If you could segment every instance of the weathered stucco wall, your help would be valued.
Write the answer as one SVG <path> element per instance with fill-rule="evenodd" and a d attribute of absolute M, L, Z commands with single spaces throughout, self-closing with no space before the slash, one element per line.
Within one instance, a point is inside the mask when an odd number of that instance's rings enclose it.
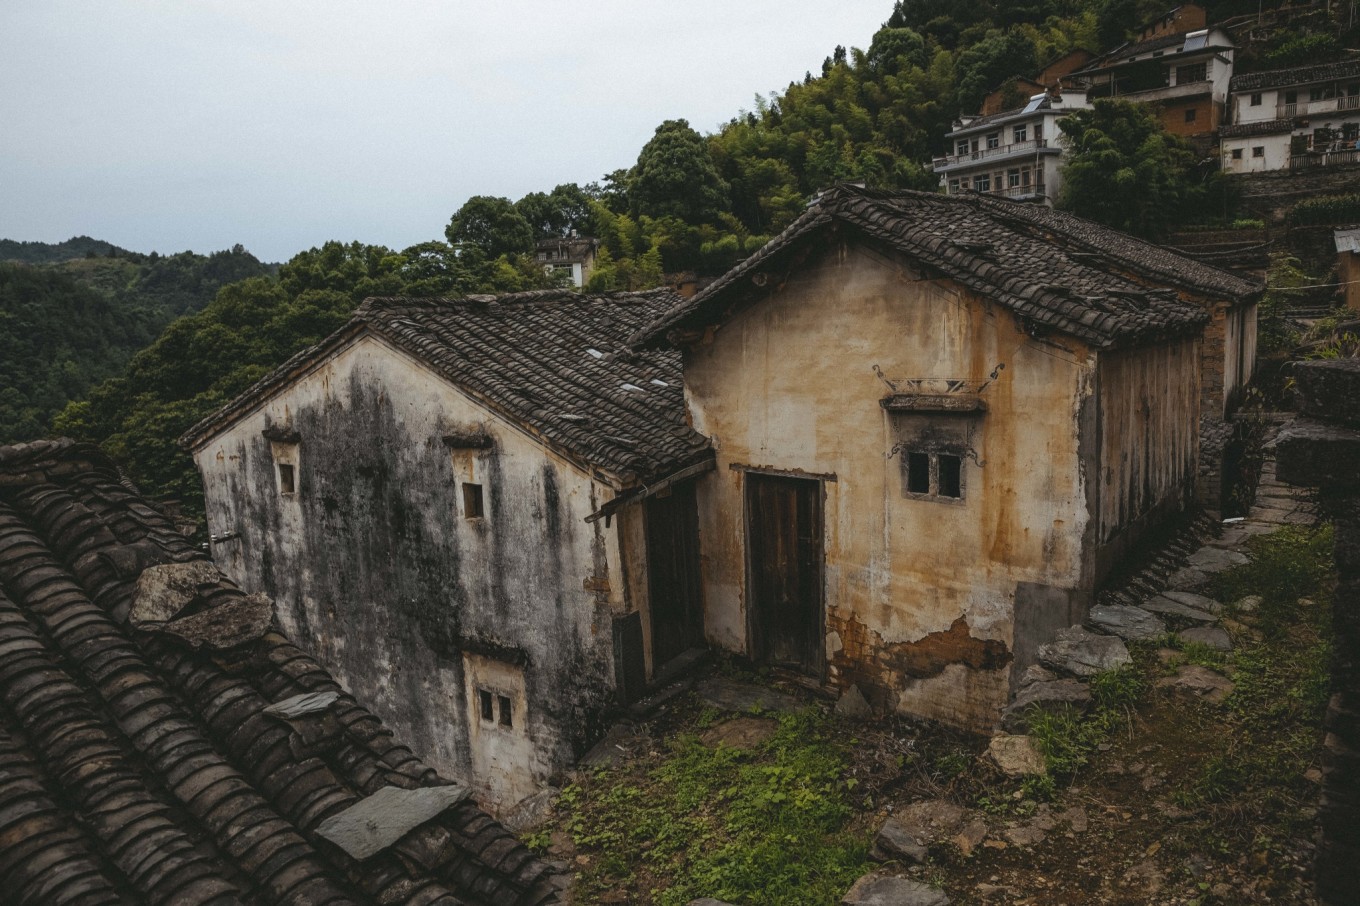
<path fill-rule="evenodd" d="M 741 653 L 747 650 L 743 469 L 750 467 L 835 476 L 824 482 L 826 649 L 829 682 L 842 688 L 856 682 L 874 704 L 981 729 L 991 727 L 1006 698 L 1017 649 L 1026 660 L 1050 632 L 1080 616 L 1088 512 L 1080 437 L 1093 387 L 1091 354 L 1075 340 L 1034 341 L 1022 333 L 1010 312 L 946 283 L 923 280 L 904 267 L 855 247 L 834 249 L 796 271 L 783 288 L 730 319 L 709 343 L 686 351 L 686 384 L 696 428 L 714 439 L 718 468 L 699 482 L 707 633 L 713 643 Z M 892 450 L 914 428 L 898 420 L 973 419 L 961 502 L 905 497 L 901 459 Z M 983 416 L 902 416 L 879 406 L 891 389 L 875 374 L 876 365 L 891 382 L 928 378 L 982 381 L 1003 365 L 981 396 L 988 408 Z"/>
<path fill-rule="evenodd" d="M 214 545 L 214 558 L 241 585 L 273 596 L 283 627 L 383 718 L 403 740 L 441 771 L 473 781 L 493 808 L 511 804 L 577 755 L 613 690 L 611 616 L 625 608 L 619 545 L 615 531 L 582 520 L 613 494 L 609 488 L 482 408 L 413 360 L 369 335 L 328 359 L 197 452 L 213 535 L 239 531 L 239 537 Z M 474 658 L 495 693 L 519 703 L 510 723 L 482 721 L 464 653 Z M 280 494 L 274 443 L 260 434 L 269 425 L 295 431 L 296 494 Z M 495 441 L 489 449 L 449 449 L 442 437 L 479 424 Z M 485 513 L 480 519 L 465 516 L 460 482 L 481 484 Z"/>
<path fill-rule="evenodd" d="M 1100 405 L 1100 466 L 1097 581 L 1104 577 L 1116 559 L 1138 541 L 1141 531 L 1164 514 L 1182 509 L 1190 502 L 1198 467 L 1199 451 L 1199 340 L 1187 338 L 1179 342 L 1140 349 L 1102 354 L 1097 368 Z"/>

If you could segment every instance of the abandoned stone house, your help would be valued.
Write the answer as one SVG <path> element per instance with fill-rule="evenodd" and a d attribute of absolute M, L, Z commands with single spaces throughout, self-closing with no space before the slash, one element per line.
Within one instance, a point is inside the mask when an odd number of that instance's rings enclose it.
<path fill-rule="evenodd" d="M 273 626 L 269 599 L 242 593 L 158 511 L 131 490 L 110 460 L 93 447 L 65 440 L 0 448 L 0 870 L 6 903 L 48 906 L 130 903 L 179 904 L 349 904 L 406 903 L 540 906 L 559 901 L 549 868 L 469 798 L 469 789 L 444 779 L 405 748 L 318 665 Z"/>
<path fill-rule="evenodd" d="M 1215 412 L 1244 384 L 1251 368 L 1233 363 L 1250 354 L 1256 283 L 1047 208 L 983 196 L 889 193 L 843 186 L 823 192 L 797 221 L 755 255 L 633 337 L 633 349 L 680 348 L 684 355 L 686 398 L 693 425 L 712 442 L 717 467 L 696 480 L 705 632 L 711 644 L 767 664 L 786 666 L 835 691 L 856 685 L 875 708 L 934 718 L 977 730 L 993 729 L 1016 676 L 1053 632 L 1081 620 L 1097 586 L 1119 558 L 1152 527 L 1191 503 L 1197 474 L 1201 407 Z M 1242 323 L 1236 337 L 1203 338 L 1225 311 Z"/>
<path fill-rule="evenodd" d="M 597 296 L 554 291 L 460 301 L 371 299 L 331 338 L 299 354 L 185 436 L 204 481 L 214 560 L 243 587 L 272 595 L 284 627 L 440 770 L 474 783 L 484 804 L 505 810 L 573 762 L 598 732 L 602 713 L 620 699 L 631 700 L 670 661 L 702 642 L 692 486 L 656 483 L 712 462 L 708 444 L 686 423 L 678 352 L 660 351 L 626 358 L 613 355 L 625 338 L 680 300 L 665 290 Z"/>

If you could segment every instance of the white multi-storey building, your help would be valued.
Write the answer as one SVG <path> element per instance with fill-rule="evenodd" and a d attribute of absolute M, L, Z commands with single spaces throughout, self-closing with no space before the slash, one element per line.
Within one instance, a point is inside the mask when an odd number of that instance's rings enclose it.
<path fill-rule="evenodd" d="M 969 191 L 1051 203 L 1060 188 L 1059 164 L 1062 150 L 1058 120 L 1071 111 L 1088 107 L 1085 92 L 1052 90 L 1032 97 L 1024 107 L 987 116 L 961 118 L 947 137 L 952 153 L 933 160 L 933 171 L 940 175 L 941 186 L 949 195 Z"/>
<path fill-rule="evenodd" d="M 1239 75 L 1232 79 L 1230 107 L 1232 124 L 1221 129 L 1220 136 L 1223 167 L 1227 172 L 1248 173 L 1360 162 L 1360 58 L 1352 60 Z"/>

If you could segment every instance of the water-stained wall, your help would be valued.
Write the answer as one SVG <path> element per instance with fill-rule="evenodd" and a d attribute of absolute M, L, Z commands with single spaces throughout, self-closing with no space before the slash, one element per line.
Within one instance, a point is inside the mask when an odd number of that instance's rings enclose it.
<path fill-rule="evenodd" d="M 306 647 L 422 757 L 450 776 L 471 779 L 491 807 L 505 808 L 578 756 L 614 691 L 611 617 L 625 606 L 616 530 L 583 520 L 614 494 L 607 485 L 498 418 L 400 351 L 364 335 L 323 362 L 194 453 L 205 482 L 210 532 L 240 534 L 213 547 L 214 559 L 245 588 L 271 594 L 286 632 Z M 469 663 L 477 664 L 497 710 L 504 695 L 512 716 L 483 719 Z M 278 465 L 283 458 L 294 464 L 295 492 L 283 493 Z M 482 516 L 464 496 L 463 484 L 481 486 Z M 490 437 L 489 446 L 477 446 L 478 431 Z"/>
<path fill-rule="evenodd" d="M 827 681 L 841 688 L 855 682 L 877 705 L 980 729 L 991 727 L 1008 694 L 1017 648 L 1028 658 L 1050 630 L 1078 618 L 1089 517 L 1080 436 L 1093 395 L 1093 356 L 1080 342 L 1056 336 L 1042 341 L 1028 337 L 1009 311 L 948 282 L 923 279 L 908 267 L 853 246 L 835 248 L 795 272 L 784 286 L 724 323 L 710 342 L 686 350 L 686 387 L 696 428 L 714 439 L 718 469 L 699 483 L 707 629 L 712 642 L 735 651 L 746 651 L 743 480 L 749 468 L 823 475 Z M 901 456 L 912 434 L 933 423 L 947 444 L 965 443 L 961 500 L 930 499 L 907 494 Z M 968 415 L 888 412 L 880 401 L 915 378 L 972 381 L 986 410 Z"/>

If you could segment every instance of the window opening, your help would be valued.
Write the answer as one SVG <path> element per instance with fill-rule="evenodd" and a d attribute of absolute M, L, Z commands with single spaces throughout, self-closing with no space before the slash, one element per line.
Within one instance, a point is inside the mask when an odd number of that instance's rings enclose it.
<path fill-rule="evenodd" d="M 994 149 L 1000 146 L 1000 133 L 994 133 L 986 135 L 986 145 L 987 149 Z"/>
<path fill-rule="evenodd" d="M 917 494 L 930 494 L 930 459 L 929 454 L 918 452 L 908 452 L 908 491 Z"/>
<path fill-rule="evenodd" d="M 1253 93 L 1250 97 L 1250 106 L 1261 106 L 1263 97 L 1261 93 Z"/>
<path fill-rule="evenodd" d="M 1014 141 L 1017 143 L 1023 142 L 1027 140 L 1027 125 L 1021 125 L 1019 126 L 1015 126 L 1013 131 L 1014 137 Z"/>
<path fill-rule="evenodd" d="M 478 689 L 481 717 L 485 721 L 494 721 L 494 702 L 492 693 L 484 689 Z"/>
<path fill-rule="evenodd" d="M 282 494 L 294 494 L 296 490 L 295 468 L 293 464 L 281 463 L 278 466 L 279 480 L 279 489 Z"/>
<path fill-rule="evenodd" d="M 962 498 L 962 462 L 959 456 L 948 454 L 938 454 L 938 496 L 956 499 Z"/>
<path fill-rule="evenodd" d="M 463 512 L 464 518 L 482 518 L 484 514 L 484 507 L 482 485 L 464 481 L 462 485 Z"/>
<path fill-rule="evenodd" d="M 1233 149 L 1231 152 L 1231 156 L 1233 160 L 1238 160 L 1242 159 L 1243 155 L 1243 149 Z"/>
<path fill-rule="evenodd" d="M 1259 158 L 1264 157 L 1264 152 L 1265 150 L 1264 146 L 1254 146 L 1252 149 L 1252 156 L 1255 158 Z"/>
<path fill-rule="evenodd" d="M 512 703 L 510 697 L 503 695 L 498 695 L 499 717 L 499 725 L 506 727 L 513 727 L 512 710 Z"/>
<path fill-rule="evenodd" d="M 1188 123 L 1196 121 L 1197 111 L 1195 108 L 1190 108 L 1185 110 L 1184 121 Z"/>

